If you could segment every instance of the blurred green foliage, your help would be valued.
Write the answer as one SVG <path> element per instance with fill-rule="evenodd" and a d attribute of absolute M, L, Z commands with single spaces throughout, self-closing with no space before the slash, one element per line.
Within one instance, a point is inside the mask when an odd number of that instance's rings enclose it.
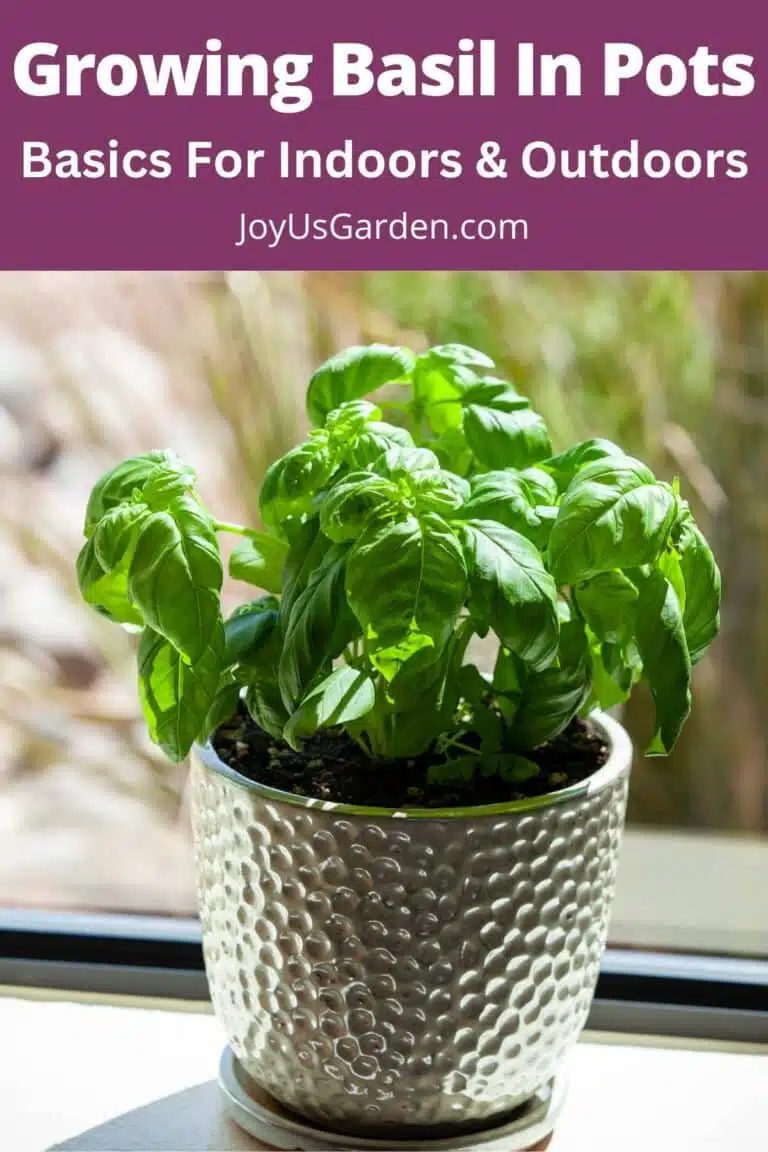
<path fill-rule="evenodd" d="M 362 274 L 358 286 L 366 303 L 390 315 L 398 326 L 423 332 L 428 343 L 456 341 L 484 349 L 545 415 L 558 446 L 596 434 L 615 439 L 625 447 L 660 462 L 659 421 L 684 419 L 689 430 L 700 422 L 711 398 L 713 367 L 713 335 L 702 305 L 702 288 L 688 273 L 632 273 L 383 272 Z"/>

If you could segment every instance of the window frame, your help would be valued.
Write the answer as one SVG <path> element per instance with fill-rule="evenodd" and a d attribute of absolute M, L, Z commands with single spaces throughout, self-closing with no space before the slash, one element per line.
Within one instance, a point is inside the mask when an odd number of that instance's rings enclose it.
<path fill-rule="evenodd" d="M 51 989 L 64 992 L 179 1000 L 206 1003 L 209 999 L 204 967 L 200 921 L 194 918 L 128 914 L 61 912 L 0 908 L 0 985 L 8 989 Z M 660 952 L 611 946 L 606 949 L 587 1028 L 591 1030 L 751 1043 L 768 1043 L 768 960 L 731 956 Z"/>

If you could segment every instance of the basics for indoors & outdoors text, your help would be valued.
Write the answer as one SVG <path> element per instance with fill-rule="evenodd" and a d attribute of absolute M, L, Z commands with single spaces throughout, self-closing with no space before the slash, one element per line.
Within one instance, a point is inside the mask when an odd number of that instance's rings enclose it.
<path fill-rule="evenodd" d="M 176 172 L 190 179 L 212 177 L 224 180 L 255 179 L 277 175 L 283 179 L 437 179 L 452 180 L 466 174 L 494 180 L 520 174 L 535 180 L 552 178 L 579 179 L 741 179 L 748 174 L 748 158 L 745 150 L 720 148 L 684 148 L 674 151 L 648 146 L 634 138 L 614 148 L 600 145 L 560 148 L 542 140 L 530 141 L 518 154 L 517 168 L 501 150 L 501 165 L 490 171 L 478 163 L 478 158 L 456 149 L 397 149 L 387 152 L 372 148 L 359 149 L 350 138 L 334 149 L 296 148 L 287 140 L 268 153 L 264 148 L 220 148 L 210 140 L 189 140 L 182 158 L 165 149 L 147 150 L 110 139 L 100 147 L 90 149 L 52 148 L 46 141 L 25 141 L 22 146 L 22 174 L 25 179 L 144 179 L 166 179 Z"/>

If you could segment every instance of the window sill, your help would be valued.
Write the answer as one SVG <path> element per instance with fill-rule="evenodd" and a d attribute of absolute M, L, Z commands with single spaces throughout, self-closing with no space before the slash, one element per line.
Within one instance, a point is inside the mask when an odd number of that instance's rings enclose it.
<path fill-rule="evenodd" d="M 216 1019 L 199 1005 L 119 1006 L 49 999 L 42 993 L 33 999 L 0 998 L 0 1034 L 14 1039 L 0 1051 L 0 1090 L 3 1136 L 15 1152 L 37 1152 L 53 1144 L 80 1152 L 120 1148 L 148 1152 L 196 1152 L 223 1148 L 237 1152 L 259 1147 L 223 1117 L 214 1080 L 223 1041 Z M 697 1152 L 722 1152 L 723 1148 L 750 1147 L 755 1133 L 768 1127 L 768 1098 L 764 1092 L 768 1048 L 673 1042 L 646 1038 L 640 1043 L 629 1037 L 587 1034 L 572 1055 L 569 1064 L 569 1096 L 550 1149 L 556 1152 L 646 1152 L 650 1148 L 696 1147 Z"/>

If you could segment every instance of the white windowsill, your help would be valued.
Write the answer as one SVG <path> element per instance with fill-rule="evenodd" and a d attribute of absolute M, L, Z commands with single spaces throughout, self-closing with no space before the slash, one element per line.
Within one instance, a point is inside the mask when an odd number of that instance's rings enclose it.
<path fill-rule="evenodd" d="M 39 1152 L 66 1140 L 68 1149 L 185 1152 L 246 1152 L 259 1146 L 222 1117 L 214 1081 L 223 1039 L 213 1015 L 198 1008 L 165 1005 L 165 1009 L 80 1003 L 43 997 L 22 1000 L 10 995 L 0 998 L 0 1146 L 16 1152 Z M 569 1098 L 550 1152 L 673 1152 L 684 1147 L 709 1152 L 755 1147 L 754 1138 L 768 1128 L 768 1048 L 732 1049 L 689 1043 L 683 1046 L 602 1036 L 586 1036 L 571 1057 Z"/>

